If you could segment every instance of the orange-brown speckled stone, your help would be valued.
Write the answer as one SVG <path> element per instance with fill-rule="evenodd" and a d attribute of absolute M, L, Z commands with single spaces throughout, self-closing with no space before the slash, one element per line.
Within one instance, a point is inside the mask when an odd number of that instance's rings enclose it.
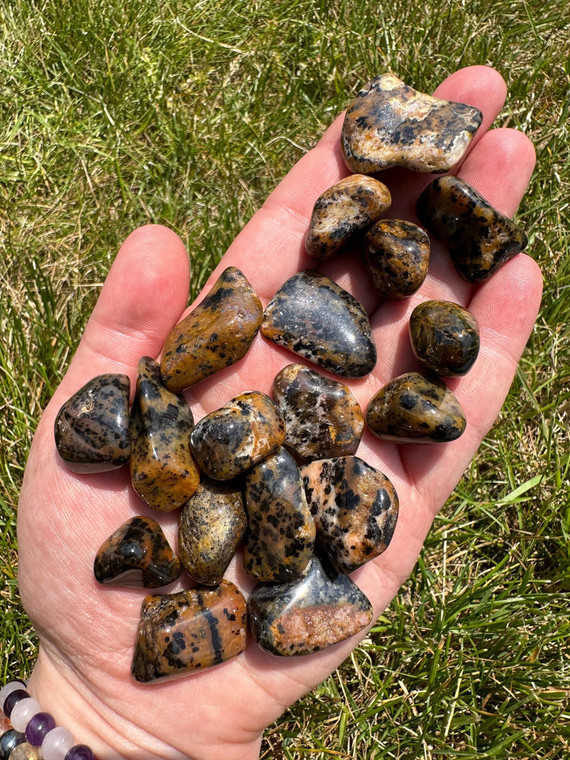
<path fill-rule="evenodd" d="M 358 457 L 349 456 L 329 459 L 316 460 L 300 469 L 308 502 L 316 522 L 318 540 L 339 572 L 348 574 L 385 551 L 391 541 L 397 522 L 399 507 L 398 497 L 391 481 L 382 473 L 372 467 Z"/>
<path fill-rule="evenodd" d="M 395 166 L 401 166 L 420 172 L 446 172 L 461 160 L 482 121 L 482 113 L 477 108 L 461 103 L 443 100 L 418 92 L 391 74 L 384 74 L 373 79 L 364 86 L 347 110 L 342 130 L 341 145 L 346 164 L 352 171 L 370 174 Z"/>
<path fill-rule="evenodd" d="M 391 219 L 378 221 L 366 234 L 365 241 L 366 261 L 375 286 L 379 293 L 387 299 L 405 299 L 417 291 L 427 276 L 430 257 L 430 244 L 428 235 L 419 226 L 404 220 Z"/>
<path fill-rule="evenodd" d="M 139 361 L 136 393 L 131 413 L 130 427 L 132 452 L 130 462 L 131 479 L 134 489 L 149 506 L 161 511 L 169 511 L 181 507 L 197 489 L 200 477 L 199 471 L 191 453 L 189 440 L 193 425 L 193 417 L 190 407 L 183 396 L 168 391 L 162 383 L 158 363 L 149 357 L 144 357 Z"/>
<path fill-rule="evenodd" d="M 285 436 L 285 423 L 275 403 L 265 394 L 255 391 L 241 393 L 222 407 L 203 418 L 195 427 L 191 436 L 191 447 L 202 471 L 215 480 L 228 480 L 246 471 L 283 443 Z"/>
<path fill-rule="evenodd" d="M 235 585 L 228 581 L 224 580 L 214 589 L 200 587 L 170 595 L 150 595 L 145 597 L 142 607 L 132 667 L 132 675 L 137 682 L 146 682 L 178 678 L 197 670 L 205 669 L 228 660 L 244 651 L 247 644 L 247 609 L 244 597 Z"/>
<path fill-rule="evenodd" d="M 241 271 L 234 267 L 229 267 L 222 274 L 203 301 L 184 319 L 173 328 L 165 343 L 161 363 L 161 372 L 165 385 L 169 390 L 177 392 L 240 360 L 246 353 L 254 339 L 262 320 L 263 312 L 261 301 Z"/>
<path fill-rule="evenodd" d="M 319 259 L 323 259 L 344 248 L 360 233 L 362 233 L 385 213 L 391 205 L 391 195 L 387 187 L 381 182 L 365 175 L 356 174 L 345 178 L 324 192 L 316 201 L 305 240 L 305 247 L 308 254 Z"/>

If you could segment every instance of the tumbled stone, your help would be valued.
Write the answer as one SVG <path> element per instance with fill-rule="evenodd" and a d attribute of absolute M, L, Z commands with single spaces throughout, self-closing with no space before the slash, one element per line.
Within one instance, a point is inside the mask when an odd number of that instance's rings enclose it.
<path fill-rule="evenodd" d="M 420 195 L 417 204 L 417 213 L 420 220 L 429 231 L 446 241 L 452 261 L 459 275 L 469 283 L 482 283 L 490 277 L 503 265 L 527 246 L 527 235 L 510 219 L 494 209 L 482 195 L 458 177 L 446 176 L 433 181 Z"/>
<path fill-rule="evenodd" d="M 414 309 L 410 317 L 409 327 L 412 346 L 416 357 L 427 367 L 441 376 L 461 376 L 467 373 L 477 358 L 480 346 L 479 329 L 476 318 L 467 310 L 457 304 L 447 301 L 430 300 L 420 304 Z"/>
<path fill-rule="evenodd" d="M 283 443 L 285 436 L 285 424 L 281 415 L 274 402 L 265 394 L 255 391 L 241 393 L 222 407 L 203 418 L 195 427 L 191 435 L 191 446 L 195 457 L 202 471 L 215 480 L 228 480 L 246 471 Z"/>
<path fill-rule="evenodd" d="M 142 607 L 132 666 L 132 677 L 140 683 L 179 678 L 199 669 L 204 669 L 224 662 L 244 651 L 247 643 L 247 609 L 244 597 L 233 583 L 224 580 L 214 589 L 200 587 L 169 595 L 150 595 L 145 597 Z"/>
<path fill-rule="evenodd" d="M 442 100 L 416 91 L 391 74 L 385 74 L 376 77 L 366 84 L 349 107 L 342 128 L 341 145 L 346 164 L 354 172 L 370 174 L 395 166 L 400 166 L 420 172 L 446 172 L 461 160 L 482 121 L 482 113 L 476 108 L 457 102 Z"/>
<path fill-rule="evenodd" d="M 192 412 L 184 397 L 167 390 L 162 382 L 158 363 L 149 357 L 142 357 L 138 364 L 138 378 L 130 422 L 132 451 L 130 462 L 130 470 L 133 487 L 138 494 L 149 506 L 161 511 L 170 511 L 182 506 L 197 489 L 200 477 L 198 469 L 191 453 L 189 439 L 194 424 Z"/>
<path fill-rule="evenodd" d="M 418 226 L 408 221 L 393 219 L 379 221 L 367 232 L 365 239 L 365 251 L 367 264 L 376 288 L 383 297 L 390 299 L 405 299 L 417 291 L 427 276 L 430 257 L 430 245 L 428 235 Z"/>
<path fill-rule="evenodd" d="M 376 348 L 372 339 L 370 323 L 363 306 L 350 294 L 326 276 L 313 270 L 306 270 L 298 273 L 287 280 L 268 305 L 261 328 L 262 333 L 265 337 L 333 373 L 348 378 L 359 378 L 369 373 L 376 365 Z"/>
<path fill-rule="evenodd" d="M 183 567 L 198 583 L 209 586 L 220 583 L 238 545 L 242 540 L 247 524 L 241 488 L 234 482 L 218 482 L 204 478 L 197 490 L 181 511 L 178 534 L 178 554 Z"/>
<path fill-rule="evenodd" d="M 9 756 L 9 760 L 41 760 L 42 756 L 39 747 L 35 747 L 27 742 L 23 742 L 14 749 Z"/>
<path fill-rule="evenodd" d="M 326 378 L 318 373 L 300 364 L 291 364 L 283 368 L 274 379 L 273 388 L 274 399 L 285 421 L 287 431 L 284 446 L 298 456 L 308 460 L 353 454 L 357 450 L 363 432 L 364 422 L 362 410 L 348 387 L 342 383 Z"/>
<path fill-rule="evenodd" d="M 115 531 L 102 545 L 97 553 L 94 564 L 94 573 L 98 583 L 135 587 L 154 588 L 166 585 L 175 581 L 181 573 L 181 564 L 173 552 L 159 524 L 150 517 L 137 516 L 128 520 Z"/>
<path fill-rule="evenodd" d="M 396 525 L 399 507 L 398 497 L 390 479 L 355 455 L 314 461 L 300 469 L 308 502 L 316 523 L 318 540 L 338 572 L 345 574 L 350 573 L 381 554 L 390 544 Z"/>
<path fill-rule="evenodd" d="M 57 451 L 70 469 L 79 473 L 97 473 L 115 469 L 129 462 L 131 451 L 129 429 L 129 402 L 130 382 L 128 376 L 120 374 L 104 374 L 94 378 L 88 382 L 63 404 L 55 420 L 54 432 Z"/>
<path fill-rule="evenodd" d="M 383 215 L 391 205 L 391 196 L 387 187 L 381 182 L 365 175 L 356 174 L 345 178 L 324 192 L 316 201 L 305 240 L 305 247 L 308 254 L 319 259 L 324 259 L 346 247 L 358 234 L 363 232 Z"/>
<path fill-rule="evenodd" d="M 436 378 L 431 380 L 416 372 L 410 372 L 396 378 L 383 387 L 371 400 L 368 406 L 365 417 L 367 425 L 374 434 L 381 438 L 403 443 L 435 443 L 452 441 L 460 437 L 465 430 L 466 419 L 458 400 L 442 381 Z"/>
<path fill-rule="evenodd" d="M 248 527 L 244 549 L 243 566 L 248 575 L 260 581 L 283 582 L 298 577 L 306 567 L 312 555 L 315 541 L 315 524 L 307 503 L 298 466 L 291 455 L 282 447 L 247 472 L 245 483 L 245 500 L 248 517 Z"/>
<path fill-rule="evenodd" d="M 257 334 L 263 313 L 261 301 L 241 271 L 234 267 L 229 267 L 223 272 L 206 297 L 187 317 L 177 324 L 166 339 L 162 355 L 161 372 L 166 387 L 170 390 L 176 392 L 196 383 L 243 358 Z"/>
<path fill-rule="evenodd" d="M 251 629 L 258 644 L 265 650 L 275 655 L 284 656 L 306 655 L 325 648 L 344 640 L 364 629 L 372 620 L 373 611 L 371 603 L 365 595 L 348 576 L 338 574 L 330 568 L 325 569 L 315 554 L 299 580 L 278 584 L 258 584 L 250 595 L 248 603 Z"/>

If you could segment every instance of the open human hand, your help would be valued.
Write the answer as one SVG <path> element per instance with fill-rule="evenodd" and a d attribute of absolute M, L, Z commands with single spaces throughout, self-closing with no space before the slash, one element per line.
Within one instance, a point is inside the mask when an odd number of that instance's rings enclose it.
<path fill-rule="evenodd" d="M 132 491 L 128 468 L 96 475 L 75 475 L 57 456 L 53 436 L 54 419 L 62 403 L 92 377 L 107 372 L 129 374 L 133 385 L 140 356 L 158 356 L 168 333 L 184 312 L 189 286 L 188 256 L 176 234 L 161 226 L 146 226 L 134 231 L 121 247 L 69 370 L 40 421 L 27 464 L 18 517 L 20 588 L 22 600 L 40 639 L 40 653 L 28 688 L 44 708 L 101 758 L 226 760 L 258 758 L 262 731 L 297 699 L 320 683 L 350 652 L 359 640 L 357 636 L 313 655 L 288 659 L 271 656 L 251 642 L 247 650 L 227 663 L 177 681 L 147 685 L 136 684 L 129 673 L 144 590 L 99 586 L 93 577 L 93 560 L 100 545 L 119 525 L 136 514 L 156 516 Z M 500 411 L 539 308 L 542 278 L 536 264 L 524 253 L 515 257 L 482 286 L 473 286 L 459 279 L 443 246 L 433 241 L 429 274 L 419 292 L 407 301 L 380 302 L 359 257 L 344 254 L 317 267 L 360 300 L 370 316 L 379 358 L 375 370 L 363 380 L 347 382 L 363 408 L 385 382 L 417 366 L 406 334 L 411 310 L 424 299 L 450 299 L 470 309 L 481 327 L 481 351 L 473 368 L 466 377 L 448 382 L 466 413 L 467 431 L 455 442 L 438 446 L 394 445 L 365 432 L 357 455 L 392 479 L 400 499 L 400 518 L 389 550 L 351 576 L 373 603 L 376 617 L 384 610 L 412 570 L 433 519 L 450 494 Z M 340 152 L 339 139 L 342 121 L 337 119 L 314 149 L 302 158 L 235 240 L 205 287 L 206 293 L 225 267 L 232 265 L 242 270 L 265 305 L 288 277 L 304 268 L 317 268 L 304 252 L 303 241 L 314 202 L 323 191 L 348 174 Z M 534 165 L 534 150 L 526 137 L 513 129 L 488 129 L 504 103 L 506 89 L 502 78 L 491 68 L 476 66 L 453 73 L 435 92 L 438 96 L 475 105 L 485 113 L 483 123 L 458 173 L 502 212 L 511 216 L 521 201 Z M 192 387 L 189 397 L 196 420 L 244 390 L 269 392 L 276 372 L 297 358 L 258 335 L 245 359 Z M 433 177 L 393 169 L 381 175 L 393 195 L 390 216 L 415 221 L 415 199 Z M 247 595 L 253 585 L 236 557 L 226 573 Z M 165 513 L 159 519 L 170 542 L 175 545 L 177 514 Z M 181 590 L 185 581 L 179 581 L 167 590 Z"/>

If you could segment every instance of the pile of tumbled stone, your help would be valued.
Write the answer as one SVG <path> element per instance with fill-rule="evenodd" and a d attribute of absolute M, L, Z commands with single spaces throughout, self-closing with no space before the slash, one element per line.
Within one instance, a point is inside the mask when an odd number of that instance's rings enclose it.
<path fill-rule="evenodd" d="M 141 683 L 178 676 L 228 660 L 246 648 L 248 621 L 258 645 L 277 656 L 303 655 L 328 647 L 362 630 L 372 621 L 372 605 L 348 575 L 387 549 L 396 527 L 399 500 L 390 479 L 355 455 L 363 432 L 365 415 L 347 386 L 301 364 L 289 364 L 274 377 L 273 398 L 255 390 L 244 392 L 196 423 L 182 391 L 243 358 L 260 329 L 263 336 L 332 374 L 349 379 L 365 377 L 376 365 L 376 350 L 368 317 L 362 305 L 332 280 L 317 271 L 306 270 L 289 277 L 263 312 L 261 301 L 242 272 L 232 267 L 225 270 L 203 301 L 173 329 L 165 344 L 160 365 L 148 356 L 140 359 L 134 403 L 129 411 L 129 378 L 124 375 L 96 376 L 63 405 L 55 424 L 56 449 L 71 469 L 81 472 L 100 472 L 129 464 L 133 489 L 156 513 L 180 509 L 177 558 L 157 521 L 141 515 L 128 520 L 105 541 L 95 557 L 94 570 L 98 582 L 153 588 L 169 585 L 185 570 L 199 586 L 179 593 L 147 595 L 143 603 L 132 668 L 133 677 Z M 392 203 L 388 187 L 370 175 L 395 165 L 422 172 L 446 172 L 460 161 L 483 117 L 477 109 L 418 93 L 389 74 L 370 81 L 347 111 L 342 133 L 342 151 L 352 174 L 317 199 L 306 238 L 306 251 L 318 260 L 362 246 L 371 277 L 381 297 L 403 299 L 418 291 L 427 274 L 431 247 L 426 231 L 407 220 L 382 219 Z M 463 433 L 467 421 L 456 398 L 440 378 L 466 374 L 478 355 L 479 333 L 475 318 L 461 306 L 445 301 L 426 301 L 415 308 L 410 319 L 410 342 L 426 372 L 410 372 L 391 381 L 369 401 L 365 419 L 370 430 L 380 438 L 405 443 L 453 441 Z M 482 282 L 526 245 L 525 235 L 462 180 L 449 176 L 436 179 L 422 193 L 416 206 L 421 223 L 446 242 L 458 273 L 469 282 Z M 247 603 L 236 586 L 222 577 L 242 541 L 244 571 L 258 582 Z"/>

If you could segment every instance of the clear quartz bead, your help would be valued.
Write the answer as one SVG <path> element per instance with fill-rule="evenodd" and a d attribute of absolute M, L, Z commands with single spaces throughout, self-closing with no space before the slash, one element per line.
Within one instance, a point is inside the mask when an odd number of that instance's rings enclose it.
<path fill-rule="evenodd" d="M 23 699 L 14 706 L 10 717 L 12 725 L 17 731 L 24 732 L 27 725 L 31 718 L 37 713 L 41 711 L 41 708 L 36 699 L 30 698 Z"/>
<path fill-rule="evenodd" d="M 0 710 L 1 710 L 8 695 L 14 691 L 19 690 L 25 690 L 26 686 L 23 682 L 19 681 L 13 681 L 6 684 L 0 691 Z"/>
<path fill-rule="evenodd" d="M 56 727 L 47 733 L 42 744 L 41 750 L 44 760 L 64 760 L 65 756 L 74 744 L 74 740 L 72 734 L 66 729 L 62 727 Z"/>
<path fill-rule="evenodd" d="M 26 742 L 16 747 L 9 756 L 9 760 L 40 760 L 41 757 L 39 748 L 33 746 Z"/>

